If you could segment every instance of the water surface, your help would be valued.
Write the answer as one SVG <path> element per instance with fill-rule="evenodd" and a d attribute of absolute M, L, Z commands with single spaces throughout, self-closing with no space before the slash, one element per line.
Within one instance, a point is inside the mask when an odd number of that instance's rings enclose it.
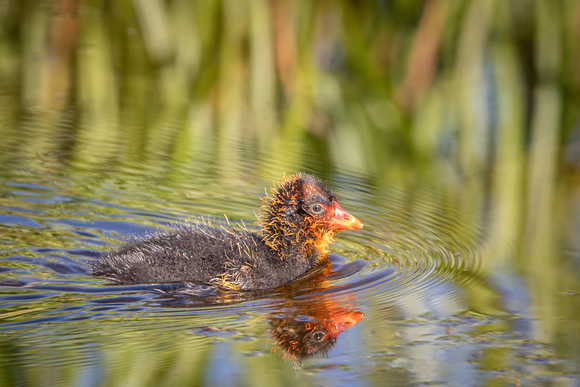
<path fill-rule="evenodd" d="M 295 382 L 317 385 L 377 385 L 388 379 L 393 385 L 432 383 L 464 385 L 532 383 L 573 385 L 578 382 L 578 308 L 562 312 L 562 307 L 578 305 L 578 277 L 569 282 L 567 277 L 542 295 L 554 301 L 550 310 L 534 290 L 566 268 L 556 268 L 538 280 L 536 271 L 528 270 L 517 240 L 510 240 L 498 230 L 493 199 L 478 201 L 468 195 L 470 184 L 454 185 L 447 177 L 416 172 L 379 178 L 359 170 L 333 169 L 308 154 L 308 145 L 295 159 L 273 158 L 270 151 L 259 152 L 244 139 L 202 138 L 203 142 L 220 144 L 228 155 L 225 162 L 215 162 L 225 154 L 215 153 L 216 147 L 201 149 L 190 162 L 156 161 L 125 158 L 102 164 L 71 159 L 66 148 L 54 153 L 28 153 L 6 141 L 1 147 L 5 162 L 0 169 L 0 233 L 2 244 L 0 267 L 0 348 L 2 384 L 62 384 L 68 385 L 133 384 L 243 384 Z M 304 171 L 320 176 L 337 192 L 341 206 L 365 222 L 364 230 L 339 233 L 330 251 L 329 264 L 279 290 L 258 294 L 220 294 L 208 288 L 184 284 L 120 286 L 89 275 L 88 266 L 100 253 L 126 242 L 175 225 L 209 219 L 216 224 L 241 222 L 255 228 L 255 212 L 265 188 L 284 173 Z M 300 345 L 311 345 L 312 357 L 289 349 L 283 338 L 293 331 L 324 329 L 346 318 L 351 322 L 336 339 Z M 580 255 L 565 237 L 561 246 L 543 251 L 552 261 L 572 266 Z"/>

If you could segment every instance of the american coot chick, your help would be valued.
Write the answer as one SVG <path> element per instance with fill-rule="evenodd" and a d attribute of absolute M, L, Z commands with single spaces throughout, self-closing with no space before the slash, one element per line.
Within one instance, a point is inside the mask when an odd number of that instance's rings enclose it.
<path fill-rule="evenodd" d="M 201 225 L 194 225 L 153 236 L 145 240 L 127 245 L 117 251 L 104 254 L 92 267 L 92 274 L 112 279 L 122 284 L 146 284 L 183 282 L 212 285 L 220 289 L 239 290 L 266 289 L 276 288 L 293 280 L 310 270 L 328 253 L 327 246 L 332 243 L 334 233 L 345 230 L 360 229 L 364 226 L 358 219 L 342 209 L 336 200 L 336 195 L 329 190 L 315 177 L 303 174 L 297 174 L 282 179 L 272 190 L 272 194 L 265 197 L 259 220 L 262 231 L 258 234 L 247 231 L 239 231 L 232 228 L 213 228 Z"/>

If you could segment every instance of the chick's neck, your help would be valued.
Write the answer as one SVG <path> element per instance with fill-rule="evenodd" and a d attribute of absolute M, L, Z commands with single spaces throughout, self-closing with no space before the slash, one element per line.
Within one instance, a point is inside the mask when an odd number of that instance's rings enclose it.
<path fill-rule="evenodd" d="M 327 229 L 326 225 L 319 221 L 315 221 L 311 218 L 301 219 L 298 223 L 274 217 L 264 227 L 262 237 L 264 241 L 277 256 L 281 259 L 287 260 L 292 259 L 310 259 L 314 258 L 319 259 L 323 256 L 328 253 L 328 246 L 333 240 L 334 232 Z"/>
<path fill-rule="evenodd" d="M 306 259 L 319 258 L 328 253 L 328 245 L 333 242 L 334 232 L 323 219 L 315 219 L 304 212 L 300 207 L 299 202 L 294 194 L 284 195 L 288 192 L 279 192 L 274 196 L 266 198 L 266 204 L 263 209 L 260 219 L 263 240 L 280 259 Z"/>

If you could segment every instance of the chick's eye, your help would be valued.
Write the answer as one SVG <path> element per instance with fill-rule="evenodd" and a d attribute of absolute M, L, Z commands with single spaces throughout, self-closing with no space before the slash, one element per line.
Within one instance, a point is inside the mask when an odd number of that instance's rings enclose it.
<path fill-rule="evenodd" d="M 310 208 L 313 214 L 321 214 L 324 210 L 323 206 L 321 204 L 317 203 L 316 203 L 312 205 L 311 204 Z"/>
<path fill-rule="evenodd" d="M 322 331 L 317 331 L 312 335 L 312 339 L 316 342 L 319 342 L 323 340 L 325 336 L 325 333 Z"/>

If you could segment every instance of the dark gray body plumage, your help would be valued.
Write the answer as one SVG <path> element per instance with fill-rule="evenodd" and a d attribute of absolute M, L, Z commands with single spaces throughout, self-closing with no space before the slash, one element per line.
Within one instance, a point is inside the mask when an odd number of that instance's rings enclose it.
<path fill-rule="evenodd" d="M 121 284 L 190 283 L 213 285 L 220 285 L 214 281 L 225 273 L 232 273 L 230 279 L 237 282 L 240 290 L 257 289 L 272 289 L 288 283 L 308 271 L 315 265 L 313 257 L 300 257 L 298 248 L 292 260 L 284 260 L 265 244 L 260 235 L 250 232 L 193 225 L 186 228 L 176 229 L 166 233 L 161 233 L 144 240 L 131 243 L 116 251 L 103 254 L 94 264 L 91 271 L 93 275 L 110 278 Z"/>

